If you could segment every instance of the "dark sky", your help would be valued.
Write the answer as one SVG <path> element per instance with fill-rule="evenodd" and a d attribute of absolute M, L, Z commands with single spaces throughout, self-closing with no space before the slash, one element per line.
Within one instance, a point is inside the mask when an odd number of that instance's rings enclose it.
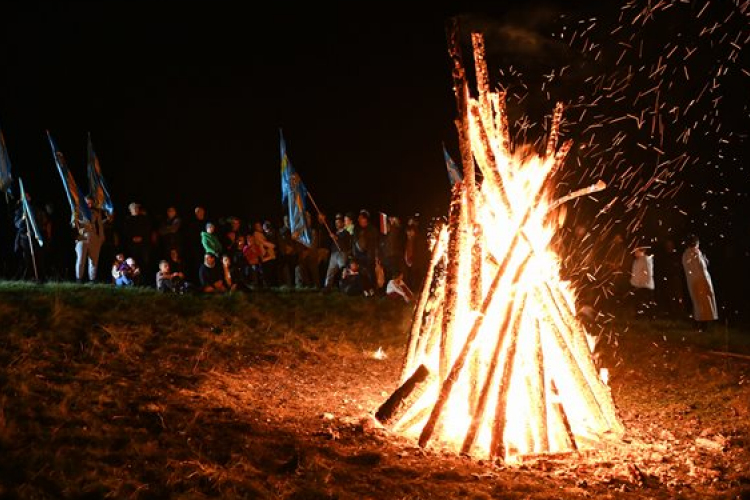
<path fill-rule="evenodd" d="M 0 81 L 0 118 L 16 174 L 23 176 L 29 190 L 64 206 L 63 193 L 43 131 L 49 128 L 80 183 L 85 183 L 85 133 L 90 130 L 108 183 L 121 211 L 129 200 L 140 200 L 155 214 L 175 203 L 184 210 L 200 203 L 223 215 L 281 217 L 278 130 L 283 129 L 292 162 L 320 206 L 327 211 L 368 209 L 407 213 L 415 211 L 444 211 L 449 187 L 442 160 L 441 141 L 452 141 L 453 106 L 443 22 L 446 11 L 424 12 L 369 8 L 362 14 L 360 4 L 305 7 L 287 5 L 270 14 L 223 2 L 102 2 L 43 4 L 30 2 L 4 7 L 0 22 L 2 77 Z"/>
<path fill-rule="evenodd" d="M 747 174 L 714 161 L 721 140 L 727 140 L 724 162 L 742 163 L 747 127 L 747 97 L 739 102 L 726 98 L 718 103 L 739 116 L 720 131 L 706 117 L 715 96 L 740 93 L 747 78 L 735 68 L 721 85 L 700 93 L 703 84 L 729 55 L 726 51 L 749 24 L 740 14 L 725 24 L 726 8 L 716 2 L 704 13 L 699 2 L 668 1 L 677 6 L 641 28 L 637 21 L 639 9 L 605 2 L 468 2 L 409 7 L 361 2 L 286 4 L 260 10 L 233 2 L 14 2 L 1 8 L 0 30 L 0 119 L 15 171 L 36 196 L 67 212 L 63 191 L 43 131 L 49 129 L 85 188 L 85 134 L 89 130 L 120 213 L 131 200 L 141 200 L 152 214 L 160 214 L 173 203 L 183 212 L 204 203 L 214 215 L 281 218 L 278 129 L 284 130 L 291 160 L 320 206 L 328 212 L 366 208 L 404 215 L 417 211 L 431 215 L 445 214 L 448 198 L 448 182 L 441 151 L 442 141 L 456 157 L 454 122 L 455 111 L 444 29 L 446 17 L 460 15 L 463 31 L 480 30 L 487 35 L 488 59 L 494 82 L 509 88 L 509 105 L 513 121 L 525 112 L 536 125 L 528 130 L 532 140 L 544 135 L 544 119 L 558 99 L 570 104 L 564 133 L 589 149 L 577 149 L 571 160 L 580 167 L 559 185 L 564 192 L 603 177 L 608 183 L 636 170 L 645 185 L 666 158 L 676 158 L 686 150 L 695 164 L 720 166 L 720 171 L 669 178 L 666 187 L 683 182 L 689 211 L 727 206 L 728 195 L 701 201 L 706 192 L 721 191 L 727 182 L 735 188 Z M 669 63 L 674 86 L 662 78 L 660 100 L 685 112 L 675 126 L 667 121 L 666 146 L 623 115 L 649 111 L 656 93 L 640 97 L 653 83 L 652 67 L 669 52 L 672 39 L 681 47 Z M 627 210 L 638 209 L 652 193 L 631 183 L 604 196 L 627 202 Z M 626 70 L 640 76 L 624 92 L 606 92 L 606 85 L 595 85 L 598 75 L 618 77 Z M 689 147 L 680 145 L 678 132 L 695 121 Z M 686 66 L 693 78 L 682 78 L 686 46 L 699 48 Z M 723 20 L 717 33 L 703 36 L 701 29 L 716 19 Z M 615 150 L 610 147 L 621 130 L 628 135 Z M 578 32 L 575 44 L 560 36 Z M 652 159 L 654 145 L 667 152 Z M 597 124 L 609 125 L 605 133 L 595 133 Z M 620 53 L 627 44 L 635 46 L 621 59 Z M 690 186 L 697 178 L 711 187 Z M 646 38 L 645 50 L 637 51 L 640 38 Z M 686 109 L 700 92 L 699 104 Z M 667 120 L 669 107 L 658 113 Z M 625 29 L 610 34 L 619 23 Z M 739 128 L 739 136 L 724 133 Z"/>

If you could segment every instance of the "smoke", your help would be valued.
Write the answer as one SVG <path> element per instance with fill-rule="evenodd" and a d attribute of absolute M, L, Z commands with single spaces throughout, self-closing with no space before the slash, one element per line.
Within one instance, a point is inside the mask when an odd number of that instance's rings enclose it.
<path fill-rule="evenodd" d="M 570 51 L 567 45 L 551 36 L 552 28 L 560 16 L 560 11 L 555 6 L 543 5 L 529 5 L 514 7 L 501 15 L 489 15 L 475 12 L 462 14 L 459 18 L 463 33 L 467 40 L 470 32 L 480 32 L 484 34 L 488 59 L 525 66 L 558 66 L 563 59 L 570 57 Z"/>

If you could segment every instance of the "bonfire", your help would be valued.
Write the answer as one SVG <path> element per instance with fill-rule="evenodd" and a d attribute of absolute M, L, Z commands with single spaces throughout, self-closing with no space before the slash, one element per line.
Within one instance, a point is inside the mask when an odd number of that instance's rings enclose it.
<path fill-rule="evenodd" d="M 558 147 L 558 132 L 563 109 L 559 103 L 553 113 L 545 151 L 538 155 L 530 146 L 516 146 L 511 142 L 503 92 L 490 91 L 482 34 L 472 34 L 478 97 L 471 97 L 461 56 L 456 26 L 449 33 L 458 116 L 456 122 L 465 177 L 453 187 L 448 222 L 435 237 L 428 273 L 414 315 L 402 371 L 401 385 L 380 408 L 376 417 L 392 431 L 416 438 L 422 447 L 434 442 L 471 456 L 509 461 L 530 455 L 568 453 L 597 447 L 601 442 L 619 439 L 624 432 L 608 386 L 597 370 L 585 328 L 576 315 L 574 289 L 560 277 L 560 259 L 549 246 L 555 229 L 553 210 L 569 199 L 604 189 L 602 182 L 553 201 L 553 176 L 563 165 L 572 142 L 568 141 Z M 480 183 L 475 174 L 477 166 L 482 175 Z"/>

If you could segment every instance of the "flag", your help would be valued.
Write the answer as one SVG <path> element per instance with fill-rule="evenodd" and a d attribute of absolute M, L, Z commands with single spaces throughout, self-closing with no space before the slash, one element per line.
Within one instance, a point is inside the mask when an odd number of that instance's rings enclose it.
<path fill-rule="evenodd" d="M 49 131 L 47 131 L 47 134 L 53 154 L 68 200 L 71 210 L 71 224 L 75 224 L 80 220 L 91 220 L 91 213 L 85 202 L 83 194 L 78 187 L 72 174 L 68 168 L 63 154 L 59 151 Z"/>
<path fill-rule="evenodd" d="M 6 146 L 4 136 L 0 128 L 0 190 L 7 194 L 6 195 L 10 194 L 12 184 L 11 165 L 10 160 Z"/>
<path fill-rule="evenodd" d="M 453 160 L 448 153 L 444 144 L 443 146 L 443 151 L 447 169 L 449 180 L 452 188 L 457 182 L 462 181 L 462 174 L 458 168 Z"/>
<path fill-rule="evenodd" d="M 114 208 L 107 186 L 102 174 L 100 164 L 97 156 L 93 148 L 90 132 L 89 132 L 87 149 L 88 155 L 88 165 L 89 195 L 95 200 L 96 206 L 104 210 L 110 215 L 112 215 Z"/>
<path fill-rule="evenodd" d="M 37 241 L 40 247 L 42 247 L 44 243 L 42 235 L 38 228 L 32 207 L 29 205 L 22 181 L 19 177 L 19 184 L 20 194 L 24 215 L 30 226 L 33 236 Z"/>
<path fill-rule="evenodd" d="M 307 190 L 299 175 L 295 171 L 290 162 L 286 151 L 286 146 L 283 135 L 280 130 L 281 173 L 282 203 L 286 203 L 288 207 L 289 222 L 292 235 L 292 238 L 308 247 L 312 247 L 312 233 L 306 218 L 307 204 Z"/>

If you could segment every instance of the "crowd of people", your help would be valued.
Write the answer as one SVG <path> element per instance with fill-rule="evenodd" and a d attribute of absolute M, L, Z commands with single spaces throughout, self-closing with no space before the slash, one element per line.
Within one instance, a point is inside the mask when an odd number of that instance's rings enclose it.
<path fill-rule="evenodd" d="M 130 203 L 127 215 L 120 221 L 95 206 L 92 197 L 85 200 L 92 215 L 73 221 L 75 264 L 69 277 L 56 256 L 61 253 L 51 221 L 43 207 L 34 211 L 36 224 L 48 244 L 43 247 L 30 234 L 21 202 L 15 211 L 15 248 L 18 266 L 12 276 L 18 279 L 74 279 L 78 282 L 108 282 L 118 286 L 151 286 L 168 293 L 227 293 L 280 286 L 318 289 L 325 292 L 336 290 L 349 295 L 386 296 L 412 302 L 428 269 L 429 249 L 425 230 L 416 217 L 409 217 L 404 225 L 399 217 L 375 218 L 367 211 L 337 213 L 330 220 L 324 213 L 306 214 L 312 244 L 304 245 L 295 238 L 286 215 L 277 226 L 271 220 L 244 221 L 235 216 L 211 218 L 204 207 L 198 206 L 188 218 L 181 217 L 175 207 L 168 207 L 162 218 L 152 218 L 139 203 Z M 615 235 L 609 245 L 600 246 L 596 251 L 581 252 L 581 242 L 587 239 L 584 228 L 578 227 L 557 252 L 563 257 L 563 276 L 575 283 L 582 306 L 593 305 L 595 309 L 617 308 L 654 316 L 657 310 L 675 317 L 690 315 L 702 330 L 719 316 L 707 259 L 696 236 L 689 237 L 681 253 L 669 238 L 654 254 L 648 246 L 629 250 L 622 235 Z"/>
<path fill-rule="evenodd" d="M 51 257 L 60 250 L 55 228 L 43 208 L 32 211 L 46 244 L 41 246 L 35 237 L 31 237 L 22 204 L 18 203 L 14 216 L 17 266 L 11 277 L 17 279 L 58 280 L 75 279 L 77 283 L 111 283 L 117 287 L 152 286 L 163 292 L 178 293 L 223 293 L 281 286 L 318 289 L 324 292 L 339 291 L 351 295 L 392 297 L 411 302 L 425 275 L 429 252 L 426 234 L 417 217 L 409 217 L 404 225 L 399 216 L 388 216 L 384 224 L 367 210 L 337 213 L 330 219 L 324 213 L 306 214 L 312 244 L 304 245 L 295 238 L 286 215 L 277 226 L 270 220 L 244 221 L 235 216 L 211 218 L 204 207 L 198 206 L 188 218 L 181 217 L 175 207 L 168 207 L 163 216 L 154 218 L 138 203 L 130 203 L 127 216 L 120 220 L 95 206 L 93 198 L 87 197 L 85 201 L 91 213 L 88 217 L 74 217 L 72 222 L 75 254 L 72 272 Z"/>

